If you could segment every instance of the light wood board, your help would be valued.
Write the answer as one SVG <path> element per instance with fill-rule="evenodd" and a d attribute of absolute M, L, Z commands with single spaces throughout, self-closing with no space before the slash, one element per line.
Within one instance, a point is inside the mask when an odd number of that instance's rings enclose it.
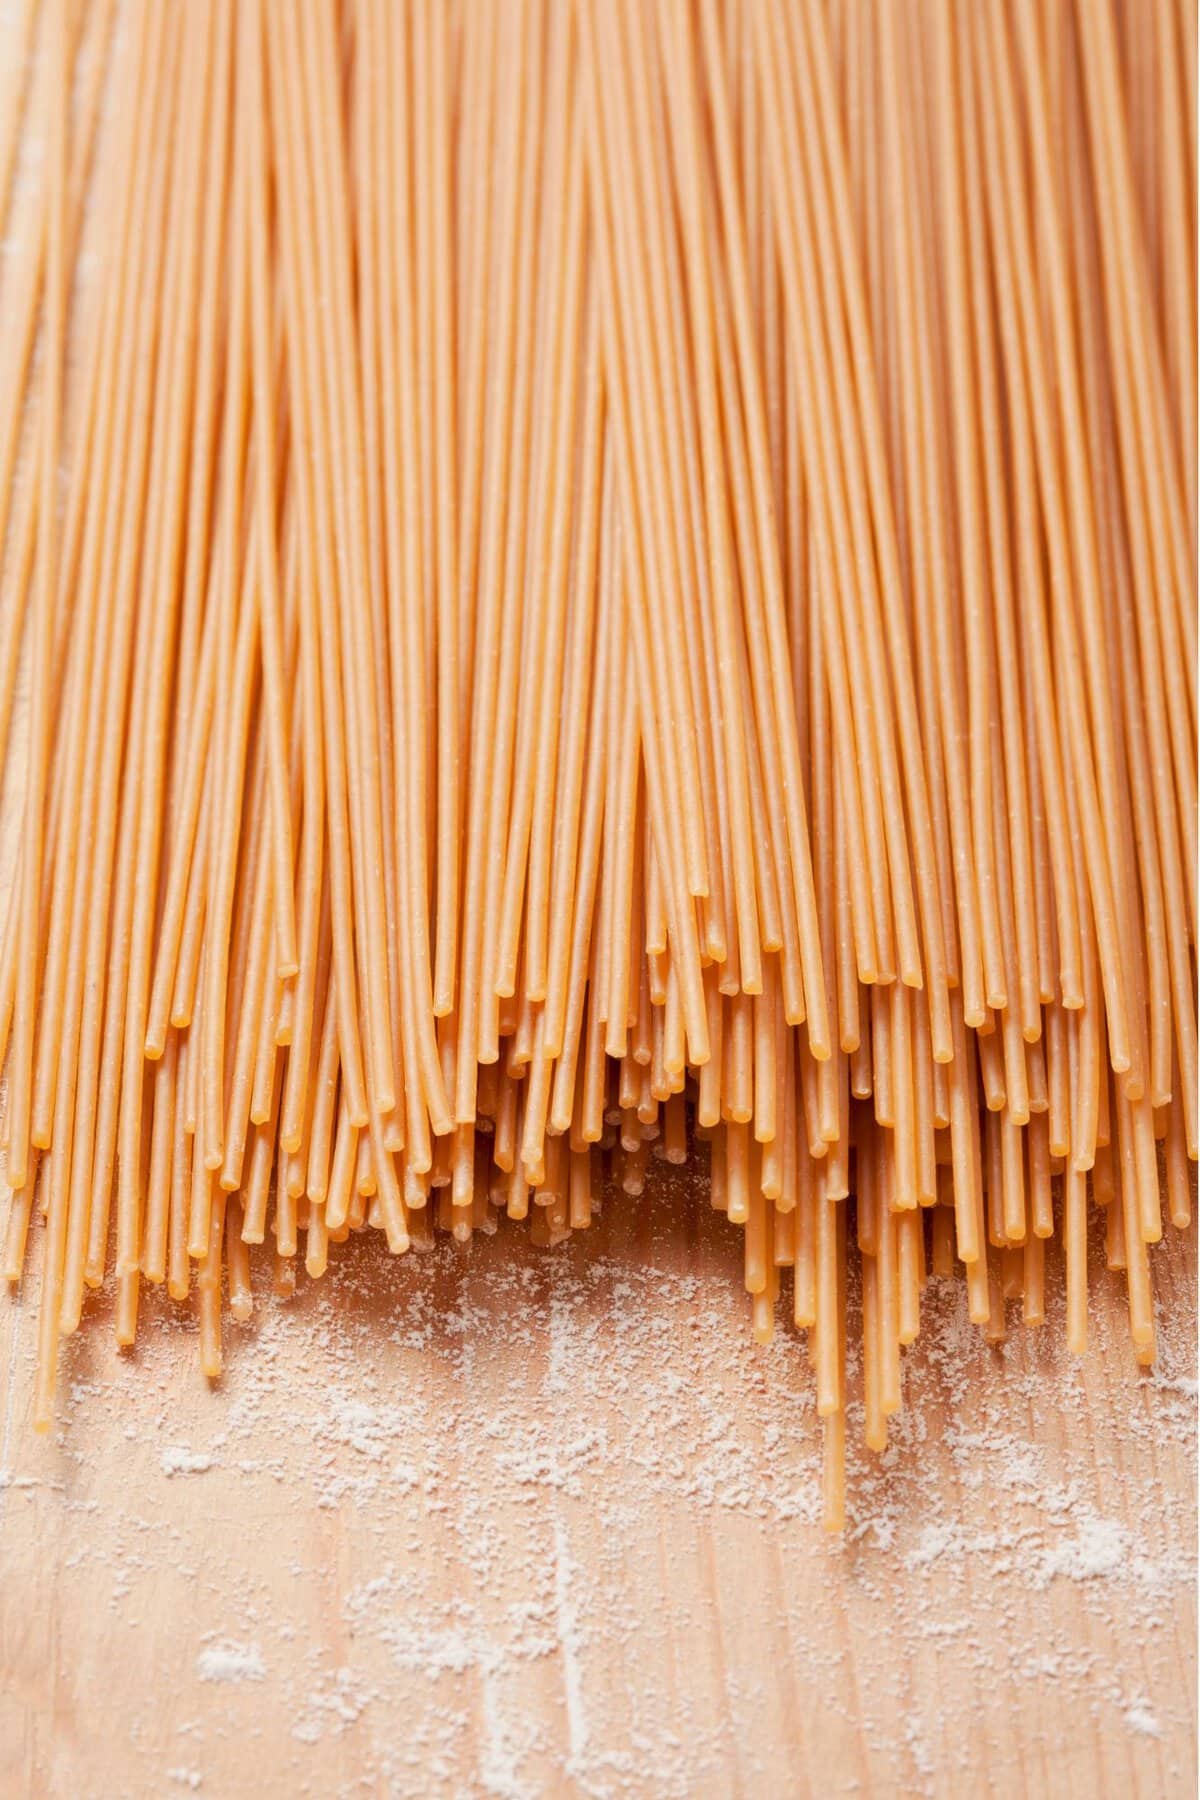
<path fill-rule="evenodd" d="M 146 1339 L 133 1357 L 113 1351 L 104 1306 L 95 1307 L 65 1355 L 62 1431 L 50 1442 L 30 1430 L 34 1304 L 0 1306 L 0 1367 L 5 1373 L 0 1499 L 0 1794 L 452 1795 L 1121 1794 L 1182 1797 L 1195 1792 L 1194 1256 L 1186 1245 L 1159 1254 L 1163 1363 L 1152 1379 L 1134 1372 L 1115 1284 L 1103 1276 L 1092 1350 L 1076 1365 L 1060 1350 L 1061 1316 L 991 1352 L 966 1327 L 960 1289 L 930 1288 L 925 1337 L 906 1365 L 906 1411 L 884 1469 L 854 1453 L 848 1534 L 831 1543 L 820 1526 L 817 1430 L 806 1354 L 788 1332 L 766 1351 L 748 1345 L 733 1233 L 675 1176 L 653 1200 L 611 1203 L 590 1240 L 538 1254 L 506 1237 L 398 1265 L 350 1244 L 328 1279 L 288 1304 L 264 1295 L 251 1327 L 229 1330 L 227 1378 L 211 1392 L 196 1371 L 194 1325 L 145 1310 Z"/>

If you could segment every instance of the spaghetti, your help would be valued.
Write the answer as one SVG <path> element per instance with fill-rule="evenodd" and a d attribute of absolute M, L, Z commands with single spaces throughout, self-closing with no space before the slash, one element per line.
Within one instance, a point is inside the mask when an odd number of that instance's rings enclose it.
<path fill-rule="evenodd" d="M 51 0 L 19 7 L 1 117 L 0 736 L 23 799 L 0 967 L 9 1281 L 22 1279 L 35 1203 L 44 1215 L 36 1424 L 53 1421 L 58 1340 L 111 1273 L 119 1341 L 133 1342 L 142 1282 L 197 1301 L 204 1372 L 221 1372 L 223 1316 L 250 1317 L 264 1269 L 280 1294 L 354 1232 L 382 1230 L 393 1252 L 522 1220 L 549 1247 L 591 1224 L 607 1185 L 651 1205 L 653 1156 L 708 1163 L 712 1203 L 742 1228 L 753 1337 L 769 1339 L 783 1294 L 812 1347 L 831 1527 L 843 1520 L 846 1408 L 861 1398 L 868 1445 L 884 1449 L 927 1280 L 964 1274 L 971 1318 L 998 1342 L 1013 1302 L 1038 1326 L 1061 1242 L 1069 1348 L 1086 1347 L 1091 1213 L 1126 1287 L 1135 1359 L 1154 1359 L 1153 1243 L 1190 1223 L 1196 1120 L 1195 103 L 1192 0 L 944 0 L 876 8 L 860 0 L 296 0 Z"/>

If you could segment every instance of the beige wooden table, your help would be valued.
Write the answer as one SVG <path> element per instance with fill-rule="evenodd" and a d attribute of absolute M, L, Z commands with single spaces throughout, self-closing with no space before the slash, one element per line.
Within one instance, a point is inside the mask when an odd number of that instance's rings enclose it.
<path fill-rule="evenodd" d="M 500 1239 L 397 1263 L 350 1244 L 329 1277 L 285 1304 L 265 1295 L 250 1326 L 229 1331 L 227 1379 L 210 1392 L 196 1370 L 194 1322 L 148 1310 L 137 1354 L 114 1352 L 103 1316 L 89 1317 L 65 1358 L 62 1431 L 50 1442 L 30 1430 L 33 1304 L 0 1304 L 0 1793 L 7 1795 L 522 1795 L 1055 1794 L 1182 1796 L 1195 1793 L 1195 1320 L 1191 1246 L 1160 1253 L 1163 1365 L 1151 1379 L 1136 1375 L 1108 1277 L 1088 1357 L 1073 1365 L 1060 1348 L 1061 1316 L 994 1353 L 968 1329 L 959 1288 L 931 1287 L 922 1343 L 906 1364 L 906 1412 L 883 1468 L 855 1452 L 847 1537 L 831 1543 L 820 1527 L 817 1434 L 807 1357 L 789 1333 L 764 1352 L 747 1344 L 732 1233 L 676 1175 L 654 1203 L 611 1202 L 591 1239 L 545 1255 Z"/>

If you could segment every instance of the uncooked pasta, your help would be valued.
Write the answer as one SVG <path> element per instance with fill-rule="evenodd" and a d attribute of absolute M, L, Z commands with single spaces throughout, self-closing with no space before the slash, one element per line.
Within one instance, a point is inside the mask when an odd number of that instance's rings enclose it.
<path fill-rule="evenodd" d="M 611 1203 L 655 1207 L 655 1161 L 694 1162 L 712 1205 L 741 1230 L 751 1335 L 806 1334 L 826 1449 L 825 1516 L 842 1524 L 847 1409 L 883 1451 L 928 1281 L 960 1279 L 988 1341 L 1045 1322 L 1048 1288 L 1062 1284 L 1070 1350 L 1086 1348 L 1091 1288 L 1121 1275 L 1135 1361 L 1155 1358 L 1152 1246 L 1189 1225 L 1197 1143 L 1196 194 L 1193 0 L 944 0 L 879 6 L 851 0 L 25 0 L 0 115 L 0 720 L 12 873 L 0 960 L 7 1281 L 35 1285 L 40 1322 L 35 1424 L 53 1423 L 59 1343 L 105 1290 L 120 1343 L 133 1343 L 144 1286 L 197 1309 L 203 1373 L 220 1376 L 226 1321 L 323 1274 L 338 1245 L 375 1230 L 395 1254 L 505 1226 L 552 1250 Z"/>

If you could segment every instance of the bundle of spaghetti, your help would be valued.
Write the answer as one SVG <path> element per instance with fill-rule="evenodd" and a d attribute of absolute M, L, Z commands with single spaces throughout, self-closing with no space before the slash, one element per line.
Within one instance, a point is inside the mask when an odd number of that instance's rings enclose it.
<path fill-rule="evenodd" d="M 753 1337 L 770 1339 L 789 1268 L 792 1321 L 808 1334 L 826 1446 L 826 1519 L 842 1523 L 847 1409 L 882 1450 L 929 1279 L 963 1275 L 970 1318 L 998 1343 L 1014 1300 L 1032 1327 L 1061 1266 L 1069 1348 L 1085 1349 L 1094 1260 L 1124 1274 L 1135 1359 L 1155 1356 L 1150 1245 L 1189 1225 L 1197 1130 L 1195 18 L 1191 0 L 941 0 L 884 6 L 846 0 L 47 0 L 20 8 L 0 126 L 0 537 L 0 724 L 15 857 L 0 959 L 7 1280 L 23 1280 L 35 1205 L 40 1214 L 37 1425 L 53 1422 L 59 1342 L 110 1282 L 118 1342 L 133 1343 L 144 1284 L 197 1307 L 203 1372 L 221 1374 L 225 1320 L 326 1271 L 330 1244 L 376 1229 L 395 1253 L 523 1220 L 541 1246 L 586 1229 L 613 1190 L 654 1204 L 654 1158 L 706 1167 L 712 1204 L 742 1230 Z"/>

